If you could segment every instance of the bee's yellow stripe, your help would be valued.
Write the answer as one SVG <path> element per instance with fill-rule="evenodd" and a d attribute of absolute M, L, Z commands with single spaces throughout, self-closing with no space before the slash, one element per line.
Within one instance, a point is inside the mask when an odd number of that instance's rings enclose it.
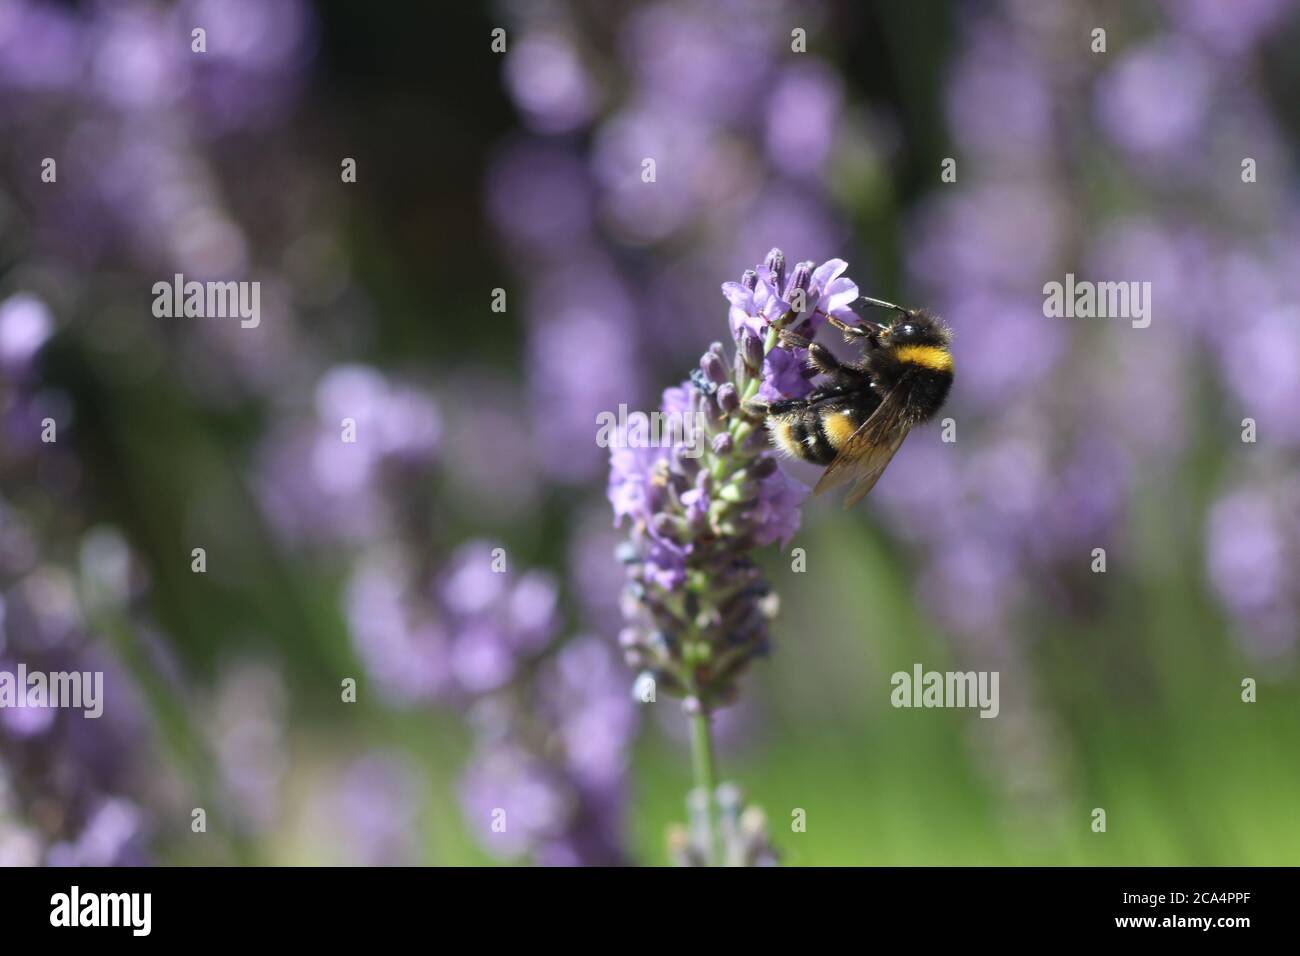
<path fill-rule="evenodd" d="M 926 345 L 906 345 L 896 348 L 895 355 L 900 362 L 917 365 L 936 372 L 951 372 L 953 368 L 953 363 L 951 355 L 947 349 L 938 346 Z"/>
<path fill-rule="evenodd" d="M 787 421 L 772 421 L 771 426 L 771 432 L 774 442 L 783 452 L 792 457 L 802 457 L 803 453 L 798 442 L 794 437 L 792 424 Z"/>
<path fill-rule="evenodd" d="M 839 412 L 825 415 L 821 421 L 822 429 L 830 445 L 837 450 L 841 448 L 856 431 L 856 425 L 850 413 L 846 412 Z"/>

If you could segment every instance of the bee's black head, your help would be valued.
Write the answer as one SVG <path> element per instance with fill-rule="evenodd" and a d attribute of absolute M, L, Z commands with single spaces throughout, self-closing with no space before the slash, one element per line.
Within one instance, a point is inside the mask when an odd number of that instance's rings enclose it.
<path fill-rule="evenodd" d="M 938 318 L 923 310 L 913 310 L 899 316 L 889 327 L 885 333 L 891 345 L 926 345 L 947 347 L 950 340 L 950 334 L 947 328 Z"/>

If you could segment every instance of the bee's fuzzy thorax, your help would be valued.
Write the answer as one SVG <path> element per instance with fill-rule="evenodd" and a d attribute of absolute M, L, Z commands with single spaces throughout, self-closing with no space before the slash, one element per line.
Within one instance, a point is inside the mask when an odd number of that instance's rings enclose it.
<path fill-rule="evenodd" d="M 952 374 L 953 362 L 951 354 L 945 345 L 911 344 L 897 347 L 894 351 L 894 358 L 901 363 L 919 367 L 928 371 L 943 374 Z"/>

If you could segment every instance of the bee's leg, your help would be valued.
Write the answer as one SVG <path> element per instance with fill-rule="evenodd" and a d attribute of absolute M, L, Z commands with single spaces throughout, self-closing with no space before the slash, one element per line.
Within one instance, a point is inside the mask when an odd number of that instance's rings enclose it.
<path fill-rule="evenodd" d="M 874 338 L 884 327 L 872 322 L 867 327 L 855 326 L 850 325 L 832 316 L 828 316 L 828 323 L 843 332 L 847 338 L 851 337 L 866 338 Z"/>
<path fill-rule="evenodd" d="M 808 349 L 810 364 L 821 372 L 828 374 L 834 374 L 840 370 L 841 364 L 831 352 L 823 346 L 807 338 L 786 332 L 781 332 L 781 344 L 791 348 L 803 348 Z"/>
<path fill-rule="evenodd" d="M 780 344 L 788 348 L 809 348 L 813 343 L 811 339 L 805 337 L 783 329 L 779 334 L 779 340 Z"/>
<path fill-rule="evenodd" d="M 759 423 L 763 422 L 771 412 L 771 406 L 767 402 L 757 398 L 752 398 L 742 403 L 740 410 L 745 417 L 754 422 Z"/>
<path fill-rule="evenodd" d="M 884 330 L 886 326 L 864 320 L 865 326 L 853 326 L 833 317 L 828 316 L 828 322 L 843 333 L 845 341 L 849 342 L 860 339 L 865 339 L 869 348 L 878 348 L 880 344 L 878 338 L 879 333 Z"/>
<path fill-rule="evenodd" d="M 793 412 L 797 412 L 807 407 L 807 401 L 804 399 L 784 399 L 769 404 L 765 404 L 766 413 L 774 415 L 785 415 Z"/>
<path fill-rule="evenodd" d="M 808 348 L 810 364 L 822 372 L 831 375 L 838 373 L 843 367 L 836 357 L 826 347 L 813 342 Z"/>

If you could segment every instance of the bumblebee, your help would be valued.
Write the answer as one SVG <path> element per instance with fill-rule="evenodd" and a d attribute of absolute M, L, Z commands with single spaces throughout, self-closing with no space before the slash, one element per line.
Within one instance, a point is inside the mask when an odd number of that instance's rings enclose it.
<path fill-rule="evenodd" d="M 951 332 L 939 318 L 924 310 L 911 310 L 870 298 L 866 304 L 898 313 L 890 324 L 866 322 L 861 326 L 848 325 L 832 317 L 829 322 L 844 333 L 845 340 L 863 345 L 862 359 L 856 363 L 842 363 L 824 345 L 784 332 L 781 340 L 787 347 L 808 349 L 810 366 L 826 377 L 806 398 L 773 402 L 766 409 L 766 422 L 773 443 L 787 455 L 827 467 L 813 491 L 818 495 L 853 480 L 854 485 L 846 497 L 845 508 L 853 506 L 871 491 L 912 427 L 933 417 L 941 409 L 953 382 L 953 362 L 950 348 Z"/>

